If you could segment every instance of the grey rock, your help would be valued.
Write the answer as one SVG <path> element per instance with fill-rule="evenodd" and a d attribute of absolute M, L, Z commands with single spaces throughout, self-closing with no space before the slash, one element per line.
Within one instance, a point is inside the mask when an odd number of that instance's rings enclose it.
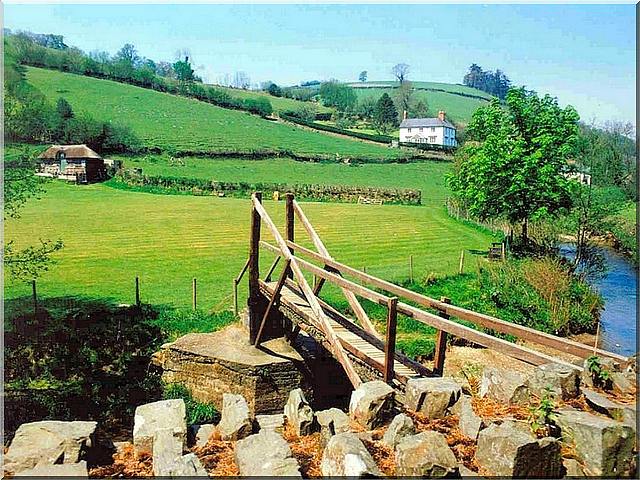
<path fill-rule="evenodd" d="M 302 390 L 299 388 L 291 391 L 287 402 L 284 408 L 284 415 L 298 436 L 303 436 L 308 435 L 317 430 L 317 423 L 315 419 L 315 415 L 313 410 L 307 401 Z"/>
<path fill-rule="evenodd" d="M 415 434 L 415 426 L 413 421 L 410 417 L 403 413 L 400 413 L 394 417 L 383 437 L 382 442 L 395 449 L 395 448 L 404 438 Z"/>
<path fill-rule="evenodd" d="M 238 440 L 246 437 L 252 434 L 254 421 L 250 413 L 249 407 L 246 401 L 242 395 L 225 393 L 223 396 L 223 406 L 220 423 L 218 425 L 218 430 L 222 440 L 228 441 L 233 440 Z"/>
<path fill-rule="evenodd" d="M 475 413 L 472 407 L 471 397 L 463 394 L 451 410 L 451 413 L 458 416 L 458 424 L 461 432 L 466 436 L 476 440 L 481 429 L 485 427 L 483 420 L 477 415 Z"/>
<path fill-rule="evenodd" d="M 545 389 L 549 389 L 552 398 L 566 400 L 576 398 L 580 392 L 580 371 L 576 369 L 566 365 L 554 363 L 539 365 L 530 380 L 530 392 L 541 398 L 545 393 Z"/>
<path fill-rule="evenodd" d="M 626 371 L 622 372 L 613 372 L 611 375 L 611 380 L 613 388 L 616 392 L 627 395 L 634 395 L 637 391 L 637 382 L 636 373 L 633 371 Z"/>
<path fill-rule="evenodd" d="M 396 472 L 398 476 L 436 477 L 457 476 L 459 468 L 457 461 L 453 452 L 449 447 L 443 434 L 433 431 L 425 431 L 419 434 L 404 438 L 396 447 Z"/>
<path fill-rule="evenodd" d="M 381 472 L 366 448 L 356 434 L 348 432 L 335 435 L 330 439 L 323 453 L 321 464 L 321 471 L 323 476 L 358 477 L 362 477 L 383 476 Z"/>
<path fill-rule="evenodd" d="M 216 429 L 215 425 L 211 424 L 199 424 L 189 426 L 189 434 L 193 441 L 196 447 L 204 447 L 207 443 L 209 439 Z"/>
<path fill-rule="evenodd" d="M 273 414 L 271 415 L 256 415 L 256 421 L 258 425 L 259 431 L 269 430 L 274 431 L 279 431 L 283 429 L 284 423 L 284 414 Z"/>
<path fill-rule="evenodd" d="M 14 476 L 19 477 L 23 476 L 28 477 L 42 477 L 46 478 L 57 477 L 65 477 L 88 478 L 87 462 L 83 460 L 77 463 L 65 464 L 39 465 L 33 468 L 19 472 Z"/>
<path fill-rule="evenodd" d="M 598 412 L 606 415 L 615 420 L 620 421 L 624 421 L 624 414 L 625 406 L 615 403 L 605 396 L 599 393 L 589 389 L 584 389 L 582 390 L 585 400 L 589 406 Z"/>
<path fill-rule="evenodd" d="M 153 471 L 155 477 L 171 476 L 175 467 L 182 456 L 183 452 L 183 446 L 179 438 L 174 437 L 173 429 L 169 428 L 156 430 L 153 441 L 152 453 L 153 463 Z"/>
<path fill-rule="evenodd" d="M 524 375 L 517 372 L 489 367 L 485 367 L 481 381 L 479 392 L 479 396 L 483 398 L 486 397 L 500 402 L 511 403 L 523 403 L 529 400 L 529 379 Z"/>
<path fill-rule="evenodd" d="M 450 378 L 445 378 L 436 377 L 432 378 L 413 378 L 408 380 L 406 387 L 405 408 L 411 411 L 420 413 L 429 419 L 436 419 L 443 418 L 460 397 L 462 390 L 460 385 L 454 380 Z"/>
<path fill-rule="evenodd" d="M 133 436 L 135 450 L 137 454 L 144 452 L 152 453 L 153 449 L 153 442 L 156 431 L 163 429 L 171 429 L 174 436 L 181 442 L 183 449 L 186 444 L 187 429 L 186 422 L 186 410 L 184 401 L 181 399 L 174 399 L 155 402 L 139 406 L 135 409 Z"/>
<path fill-rule="evenodd" d="M 235 458 L 241 476 L 266 477 L 264 476 L 283 477 L 288 476 L 301 478 L 298 462 L 292 457 L 290 447 L 281 435 L 273 431 L 266 430 L 245 438 L 237 442 L 235 448 Z"/>
<path fill-rule="evenodd" d="M 331 408 L 331 409 L 320 411 L 315 414 L 320 428 L 321 438 L 321 444 L 325 447 L 331 437 L 337 434 L 347 432 L 350 430 L 349 425 L 349 418 L 347 414 L 336 408 Z"/>
<path fill-rule="evenodd" d="M 357 389 L 352 392 L 349 406 L 350 418 L 369 429 L 374 429 L 382 425 L 391 417 L 394 407 L 394 389 L 387 384 L 381 381 L 374 381 L 361 384 Z"/>
<path fill-rule="evenodd" d="M 563 441 L 573 445 L 585 468 L 585 473 L 594 476 L 629 476 L 633 469 L 633 451 L 635 440 L 634 429 L 629 426 L 613 420 L 588 413 L 571 409 L 562 409 L 558 411 L 556 423 L 560 429 Z"/>
<path fill-rule="evenodd" d="M 527 425 L 518 422 L 506 421 L 499 425 L 494 423 L 479 433 L 477 444 L 476 461 L 492 475 L 514 477 L 537 478 L 560 478 L 562 474 L 562 459 L 560 449 L 560 443 L 555 439 L 549 437 L 538 439 L 532 435 Z"/>
<path fill-rule="evenodd" d="M 637 428 L 637 409 L 629 406 L 624 406 L 622 414 L 622 418 L 620 421 L 626 425 L 631 426 L 629 427 L 633 428 L 635 432 Z"/>
<path fill-rule="evenodd" d="M 15 474 L 21 471 L 33 468 L 37 466 L 50 465 L 57 463 L 69 464 L 78 462 L 85 457 L 88 452 L 94 445 L 94 435 L 97 423 L 90 421 L 75 421 L 71 422 L 57 421 L 42 421 L 22 424 L 17 430 L 4 459 L 4 469 Z"/>
<path fill-rule="evenodd" d="M 473 471 L 466 467 L 462 463 L 458 463 L 458 468 L 460 477 L 479 477 L 478 473 Z"/>
<path fill-rule="evenodd" d="M 208 477 L 208 473 L 196 455 L 192 453 L 189 453 L 177 459 L 176 463 L 170 474 L 171 477 Z"/>
<path fill-rule="evenodd" d="M 566 471 L 565 473 L 565 477 L 583 477 L 584 473 L 583 469 L 580 463 L 574 459 L 566 458 L 562 460 Z"/>

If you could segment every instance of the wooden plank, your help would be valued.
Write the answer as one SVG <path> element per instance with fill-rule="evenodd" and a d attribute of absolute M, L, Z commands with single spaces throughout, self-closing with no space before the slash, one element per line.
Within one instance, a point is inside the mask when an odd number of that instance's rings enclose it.
<path fill-rule="evenodd" d="M 274 305 L 278 299 L 281 290 L 285 283 L 289 270 L 290 261 L 287 261 L 280 276 L 271 298 L 266 309 L 255 340 L 254 345 L 259 347 L 262 333 L 271 310 Z"/>
<path fill-rule="evenodd" d="M 277 228 L 258 199 L 254 197 L 253 204 L 262 219 L 268 227 L 281 250 L 283 257 L 290 262 L 290 267 L 308 303 L 319 323 L 323 326 L 323 330 L 329 342 L 334 347 L 334 354 L 345 370 L 345 371 L 355 389 L 362 383 L 350 360 L 347 356 L 341 344 L 333 331 L 328 319 L 324 313 L 311 289 L 298 264 L 298 260 L 292 254 Z"/>
<path fill-rule="evenodd" d="M 293 199 L 292 204 L 293 209 L 300 219 L 304 227 L 318 251 L 322 255 L 329 258 L 332 258 L 324 244 L 311 223 L 297 202 Z M 357 299 L 354 293 L 343 288 L 342 291 L 356 317 L 367 331 L 377 336 L 378 334 L 373 324 L 370 320 L 366 312 Z"/>
<path fill-rule="evenodd" d="M 510 334 L 522 339 L 550 347 L 582 358 L 586 358 L 594 354 L 593 348 L 575 341 L 558 337 L 553 335 L 509 322 L 494 317 L 469 310 L 453 305 L 448 305 L 436 300 L 375 277 L 326 257 L 294 243 L 293 246 L 301 253 L 317 261 L 322 262 L 334 268 L 344 274 L 351 275 L 357 279 L 375 287 L 382 289 L 425 307 L 437 309 L 459 319 L 466 320 L 502 333 Z M 595 354 L 613 359 L 620 362 L 626 362 L 627 358 L 621 355 L 601 349 L 596 349 Z"/>
<path fill-rule="evenodd" d="M 394 365 L 395 361 L 394 359 L 396 336 L 397 312 L 397 305 L 398 301 L 397 296 L 389 299 L 387 307 L 388 307 L 386 339 L 385 344 L 385 361 L 383 378 L 385 382 L 389 383 L 392 378 L 394 378 Z"/>

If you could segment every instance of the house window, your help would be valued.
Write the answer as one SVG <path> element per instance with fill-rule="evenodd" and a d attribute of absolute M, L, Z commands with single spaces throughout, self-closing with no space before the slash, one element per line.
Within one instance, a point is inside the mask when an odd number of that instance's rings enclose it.
<path fill-rule="evenodd" d="M 422 132 L 423 131 L 423 127 L 419 127 L 419 132 Z"/>
<path fill-rule="evenodd" d="M 431 127 L 431 132 L 435 132 L 435 127 Z"/>
<path fill-rule="evenodd" d="M 429 138 L 429 142 L 431 143 L 435 143 L 436 141 L 436 136 L 430 136 Z"/>
<path fill-rule="evenodd" d="M 410 127 L 409 129 L 408 127 L 408 131 L 410 134 L 412 129 Z"/>

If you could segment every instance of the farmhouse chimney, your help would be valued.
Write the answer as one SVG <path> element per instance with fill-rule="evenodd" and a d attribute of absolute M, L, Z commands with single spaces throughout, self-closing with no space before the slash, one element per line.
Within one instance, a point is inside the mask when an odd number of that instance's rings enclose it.
<path fill-rule="evenodd" d="M 445 117 L 446 115 L 445 111 L 442 111 L 442 110 L 438 112 L 438 117 L 441 121 L 445 121 Z"/>
<path fill-rule="evenodd" d="M 407 112 L 405 109 L 403 112 L 403 120 L 406 120 L 407 118 Z"/>

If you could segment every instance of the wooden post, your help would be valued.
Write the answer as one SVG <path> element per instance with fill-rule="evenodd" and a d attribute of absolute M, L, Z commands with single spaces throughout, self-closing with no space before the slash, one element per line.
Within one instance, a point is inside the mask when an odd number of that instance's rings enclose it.
<path fill-rule="evenodd" d="M 395 347 L 396 335 L 397 313 L 397 309 L 398 297 L 391 297 L 387 303 L 388 309 L 386 330 L 385 351 L 384 381 L 389 384 L 394 378 L 394 365 Z"/>
<path fill-rule="evenodd" d="M 254 205 L 252 209 L 249 260 L 249 331 L 250 343 L 254 344 L 262 318 L 260 311 L 259 270 L 259 248 L 261 224 L 261 218 L 260 214 Z M 262 203 L 262 192 L 255 192 L 254 195 L 258 202 Z"/>
<path fill-rule="evenodd" d="M 234 306 L 234 314 L 236 318 L 238 315 L 238 293 L 237 288 L 238 284 L 237 279 L 234 278 L 233 283 Z"/>
<path fill-rule="evenodd" d="M 38 305 L 37 292 L 36 281 L 34 278 L 32 281 L 32 293 L 33 297 L 34 313 L 34 318 L 37 318 L 38 310 Z"/>
<path fill-rule="evenodd" d="M 442 330 L 438 330 L 436 340 L 433 373 L 442 377 L 443 373 L 446 352 L 448 333 Z M 445 297 L 441 297 L 441 302 L 449 304 L 451 302 L 449 298 Z M 444 312 L 440 312 L 440 316 L 446 319 L 450 319 L 450 315 Z"/>
<path fill-rule="evenodd" d="M 413 272 L 413 255 L 410 255 L 409 258 L 409 279 L 412 284 L 413 282 L 414 277 Z"/>
<path fill-rule="evenodd" d="M 506 254 L 505 241 L 503 241 L 501 245 L 501 258 L 503 262 L 506 260 Z"/>
<path fill-rule="evenodd" d="M 294 195 L 289 192 L 286 195 L 286 239 L 294 243 L 294 221 L 295 217 L 294 210 L 294 203 L 293 205 Z M 290 271 L 288 271 L 288 278 L 293 278 L 293 273 Z M 291 251 L 292 255 L 294 252 L 292 249 Z"/>
<path fill-rule="evenodd" d="M 462 275 L 464 272 L 464 258 L 465 254 L 464 250 L 465 249 L 461 250 L 459 266 L 459 275 Z"/>
<path fill-rule="evenodd" d="M 140 289 L 139 278 L 137 275 L 135 278 L 135 300 L 136 306 L 138 306 L 139 307 L 141 303 L 140 298 Z"/>
<path fill-rule="evenodd" d="M 197 308 L 197 283 L 196 278 L 193 278 L 192 285 L 192 300 L 193 310 L 195 311 Z"/>

